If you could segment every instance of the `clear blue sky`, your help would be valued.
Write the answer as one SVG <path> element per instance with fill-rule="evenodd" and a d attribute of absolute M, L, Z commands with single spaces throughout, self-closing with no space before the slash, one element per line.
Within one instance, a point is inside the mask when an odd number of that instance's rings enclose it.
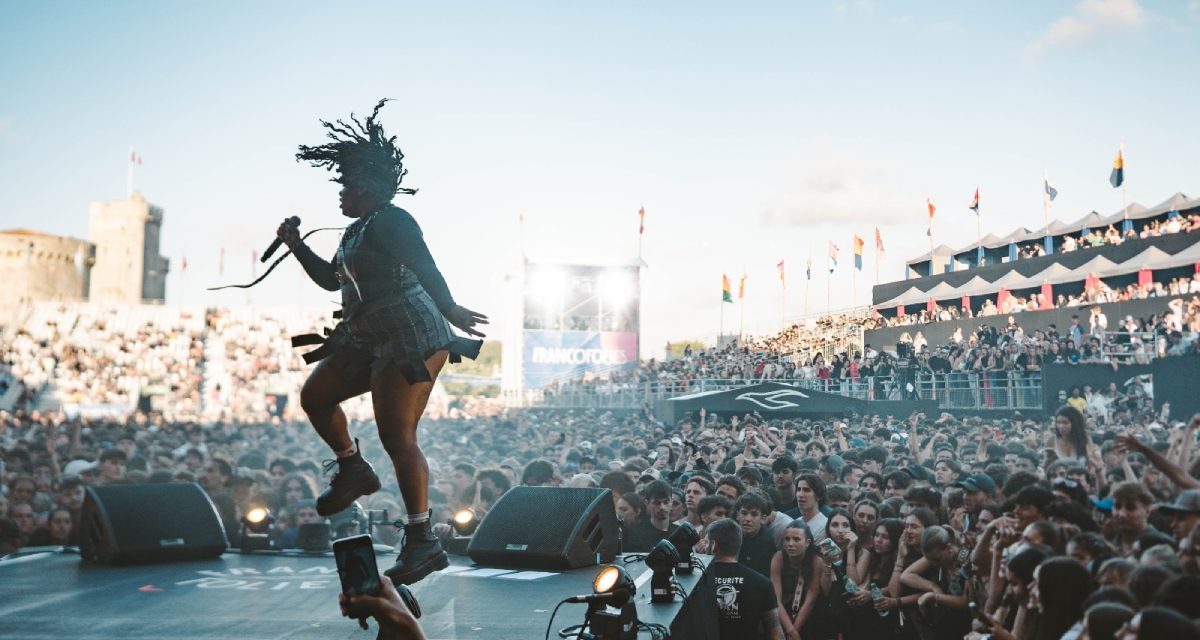
<path fill-rule="evenodd" d="M 884 281 L 901 278 L 903 261 L 926 250 L 925 198 L 938 205 L 934 240 L 961 247 L 975 239 L 975 219 L 966 207 L 977 184 L 982 190 L 984 233 L 1042 226 L 1041 181 L 1044 166 L 1060 193 L 1054 215 L 1064 219 L 1120 209 L 1121 193 L 1106 184 L 1111 160 L 1124 140 L 1130 200 L 1153 205 L 1177 191 L 1200 196 L 1196 104 L 1200 103 L 1200 2 L 1139 2 L 1133 0 L 1027 3 L 960 2 L 654 3 L 416 3 L 0 2 L 0 224 L 86 238 L 88 201 L 123 197 L 129 144 L 143 157 L 136 188 L 166 210 L 162 252 L 172 259 L 169 303 L 245 304 L 246 293 L 210 294 L 203 287 L 250 278 L 250 253 L 268 243 L 280 218 L 300 214 L 306 227 L 339 225 L 335 187 L 323 172 L 292 161 L 297 144 L 321 141 L 318 120 L 368 110 L 380 96 L 394 98 L 382 118 L 403 144 L 417 196 L 397 200 L 415 214 L 458 300 L 504 321 L 504 276 L 519 264 L 518 213 L 526 212 L 525 246 L 534 258 L 615 261 L 637 254 L 637 207 L 646 206 L 644 352 L 672 339 L 716 334 L 720 273 L 748 273 L 747 328 L 761 332 L 778 325 L 781 305 L 775 262 L 788 261 L 788 316 L 804 307 L 803 264 L 811 245 L 815 266 L 808 310 L 825 309 L 825 251 L 830 238 L 843 250 L 831 297 L 834 308 L 851 305 L 850 235 L 867 239 L 867 264 L 857 283 L 857 300 L 866 303 L 874 276 L 871 233 L 880 225 L 888 251 L 881 268 Z M 290 266 L 252 294 L 254 303 L 324 305 L 331 299 Z M 726 305 L 726 328 L 737 328 L 738 308 Z M 216 274 L 220 247 L 226 250 L 225 276 Z M 317 248 L 333 247 L 328 233 Z"/>

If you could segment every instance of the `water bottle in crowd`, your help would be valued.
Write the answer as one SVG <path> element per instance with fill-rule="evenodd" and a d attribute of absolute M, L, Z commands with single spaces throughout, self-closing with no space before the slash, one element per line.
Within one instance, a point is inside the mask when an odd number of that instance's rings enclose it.
<path fill-rule="evenodd" d="M 877 602 L 884 597 L 881 590 L 874 581 L 870 585 L 871 594 L 873 602 Z M 890 611 L 877 611 L 881 617 L 886 617 L 890 615 Z"/>

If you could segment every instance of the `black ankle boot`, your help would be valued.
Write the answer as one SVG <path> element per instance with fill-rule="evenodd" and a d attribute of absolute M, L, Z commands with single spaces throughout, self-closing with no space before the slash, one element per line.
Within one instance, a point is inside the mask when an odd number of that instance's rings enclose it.
<path fill-rule="evenodd" d="M 362 456 L 358 446 L 358 440 L 354 439 L 356 451 L 352 456 L 325 461 L 324 467 L 327 472 L 337 467 L 328 487 L 316 498 L 316 509 L 319 515 L 328 517 L 349 508 L 357 498 L 374 493 L 381 488 L 381 483 L 373 468 Z"/>
<path fill-rule="evenodd" d="M 437 537 L 432 534 L 430 520 L 419 523 L 405 525 L 405 536 L 401 552 L 394 566 L 384 572 L 395 583 L 410 585 L 416 583 L 432 572 L 444 569 L 449 566 L 448 557 Z"/>

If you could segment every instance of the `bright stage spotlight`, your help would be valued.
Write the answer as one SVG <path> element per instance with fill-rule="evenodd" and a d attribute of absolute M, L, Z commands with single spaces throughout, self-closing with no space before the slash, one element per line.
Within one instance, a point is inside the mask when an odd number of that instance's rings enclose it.
<path fill-rule="evenodd" d="M 275 519 L 266 507 L 253 507 L 245 513 L 241 521 L 240 548 L 242 552 L 250 552 L 267 550 L 275 547 L 275 539 L 273 526 Z"/>
<path fill-rule="evenodd" d="M 531 272 L 528 288 L 535 303 L 540 306 L 546 314 L 560 312 L 567 288 L 567 276 L 563 270 L 551 267 L 541 267 Z"/>
<path fill-rule="evenodd" d="M 590 631 L 590 637 L 596 640 L 636 640 L 639 625 L 633 598 L 636 593 L 636 586 L 633 579 L 624 568 L 614 565 L 605 566 L 593 580 L 593 594 L 566 598 L 565 603 L 588 603 L 588 611 L 584 624 Z"/>
<path fill-rule="evenodd" d="M 636 293 L 635 284 L 630 273 L 622 271 L 607 271 L 600 275 L 599 289 L 605 307 L 620 307 L 633 300 Z"/>
<path fill-rule="evenodd" d="M 680 562 L 680 556 L 675 546 L 668 540 L 660 540 L 645 557 L 645 563 L 653 572 L 651 580 L 651 603 L 669 603 L 674 601 L 675 590 L 672 583 L 674 569 Z"/>
<path fill-rule="evenodd" d="M 473 510 L 468 508 L 464 508 L 455 513 L 451 523 L 457 535 L 465 537 L 473 535 L 479 523 L 479 519 Z"/>
<path fill-rule="evenodd" d="M 674 573 L 681 575 L 691 575 L 694 570 L 694 565 L 692 555 L 693 548 L 700 538 L 699 534 L 691 524 L 685 521 L 679 527 L 668 539 L 675 547 L 678 553 L 678 560 Z"/>

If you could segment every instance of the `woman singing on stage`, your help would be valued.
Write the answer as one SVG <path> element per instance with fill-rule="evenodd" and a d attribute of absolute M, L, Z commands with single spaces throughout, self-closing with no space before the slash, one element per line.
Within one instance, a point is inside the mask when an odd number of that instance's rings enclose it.
<path fill-rule="evenodd" d="M 429 526 L 428 465 L 416 438 L 417 427 L 435 380 L 445 363 L 476 357 L 483 341 L 459 337 L 449 328 L 451 324 L 471 336 L 484 336 L 474 327 L 487 323 L 487 317 L 456 304 L 424 241 L 419 226 L 408 212 L 390 203 L 398 193 L 413 194 L 416 190 L 399 187 L 405 174 L 402 153 L 376 120 L 385 99 L 363 123 L 352 115 L 350 123 L 321 121 L 331 142 L 318 146 L 300 146 L 296 159 L 339 173 L 341 213 L 355 220 L 345 229 L 332 262 L 320 258 L 303 242 L 296 226 L 286 220 L 277 231 L 313 281 L 326 290 L 342 292 L 341 320 L 327 337 L 305 336 L 293 340 L 297 346 L 324 343 L 303 357 L 310 363 L 319 361 L 301 390 L 301 405 L 320 436 L 337 455 L 325 468 L 336 469 L 329 486 L 317 499 L 317 512 L 325 517 L 348 508 L 358 497 L 378 491 L 381 482 L 350 436 L 340 403 L 370 390 L 379 436 L 393 464 L 407 515 L 404 543 L 396 564 L 385 572 L 396 583 L 411 584 L 448 565 L 448 558 Z"/>

